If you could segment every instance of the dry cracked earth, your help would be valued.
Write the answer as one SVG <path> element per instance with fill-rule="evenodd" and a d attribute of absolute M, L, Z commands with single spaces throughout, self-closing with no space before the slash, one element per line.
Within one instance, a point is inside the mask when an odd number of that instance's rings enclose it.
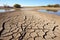
<path fill-rule="evenodd" d="M 29 11 L 27 12 L 25 11 L 21 12 L 23 11 L 20 12 L 16 13 L 18 12 L 7 13 L 3 15 L 4 14 L 1 14 L 0 21 L 0 40 L 60 40 L 60 31 L 59 33 L 60 29 L 60 25 L 57 23 L 56 22 L 56 21 L 52 19 L 53 20 L 50 20 L 45 16 L 40 15 L 39 13 Z"/>

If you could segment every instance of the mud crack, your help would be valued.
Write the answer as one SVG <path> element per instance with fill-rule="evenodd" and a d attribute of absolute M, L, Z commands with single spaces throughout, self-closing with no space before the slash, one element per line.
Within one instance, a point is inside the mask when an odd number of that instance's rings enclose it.
<path fill-rule="evenodd" d="M 47 30 L 43 36 L 44 39 L 46 39 L 45 36 L 47 36 L 48 31 Z"/>
<path fill-rule="evenodd" d="M 19 34 L 21 35 L 18 40 L 23 40 L 23 39 L 26 34 L 26 30 L 27 26 L 26 25 L 24 29 L 22 25 L 26 23 L 27 16 L 26 18 L 26 15 L 24 21 L 26 21 L 22 24 L 21 25 L 22 32 Z"/>
<path fill-rule="evenodd" d="M 0 37 L 2 33 L 5 29 L 4 27 L 6 22 L 5 21 L 2 25 L 2 29 L 3 28 L 0 32 Z"/>
<path fill-rule="evenodd" d="M 54 26 L 54 28 L 52 30 L 53 32 L 56 28 L 57 26 L 58 28 L 58 25 Z"/>

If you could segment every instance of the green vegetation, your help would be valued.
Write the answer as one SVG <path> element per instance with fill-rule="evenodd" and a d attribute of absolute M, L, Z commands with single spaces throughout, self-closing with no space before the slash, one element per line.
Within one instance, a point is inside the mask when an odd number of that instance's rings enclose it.
<path fill-rule="evenodd" d="M 18 4 L 14 4 L 14 7 L 17 8 L 21 8 L 21 5 Z"/>
<path fill-rule="evenodd" d="M 60 7 L 60 5 L 58 4 L 54 4 L 56 5 L 46 5 L 49 7 Z"/>

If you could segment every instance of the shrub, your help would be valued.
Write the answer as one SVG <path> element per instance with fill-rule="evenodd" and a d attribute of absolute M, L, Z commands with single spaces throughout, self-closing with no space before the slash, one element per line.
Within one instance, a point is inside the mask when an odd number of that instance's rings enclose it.
<path fill-rule="evenodd" d="M 14 7 L 17 8 L 21 8 L 21 5 L 17 4 L 15 4 Z"/>
<path fill-rule="evenodd" d="M 60 5 L 59 4 L 55 4 L 54 7 L 60 7 Z"/>
<path fill-rule="evenodd" d="M 49 7 L 60 7 L 60 5 L 58 4 L 54 4 L 56 5 L 46 5 Z"/>

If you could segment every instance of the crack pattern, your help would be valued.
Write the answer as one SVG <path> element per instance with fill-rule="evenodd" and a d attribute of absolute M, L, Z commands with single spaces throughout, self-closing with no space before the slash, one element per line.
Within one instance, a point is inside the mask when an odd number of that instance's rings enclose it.
<path fill-rule="evenodd" d="M 5 29 L 4 27 L 6 22 L 5 21 L 2 25 L 2 30 L 0 32 L 0 37 L 2 33 Z"/>
<path fill-rule="evenodd" d="M 46 39 L 45 36 L 47 36 L 48 31 L 47 30 L 43 36 L 44 39 Z"/>
<path fill-rule="evenodd" d="M 53 32 L 56 28 L 57 26 L 58 28 L 58 25 L 54 26 L 54 28 L 52 30 Z"/>
<path fill-rule="evenodd" d="M 19 16 L 21 15 L 16 15 L 18 16 L 14 16 L 14 17 L 10 19 L 10 18 L 9 16 L 9 20 L 3 22 L 2 26 L 2 30 L 0 32 L 0 40 L 7 40 L 5 39 L 10 40 L 41 40 L 39 39 L 43 40 L 54 39 L 57 37 L 59 37 L 53 32 L 55 32 L 55 28 L 56 29 L 56 31 L 59 26 L 58 24 L 56 25 L 55 26 L 56 22 L 52 23 L 44 20 L 41 19 L 43 18 L 37 18 L 36 16 L 28 15 L 30 16 L 24 15 Z"/>

